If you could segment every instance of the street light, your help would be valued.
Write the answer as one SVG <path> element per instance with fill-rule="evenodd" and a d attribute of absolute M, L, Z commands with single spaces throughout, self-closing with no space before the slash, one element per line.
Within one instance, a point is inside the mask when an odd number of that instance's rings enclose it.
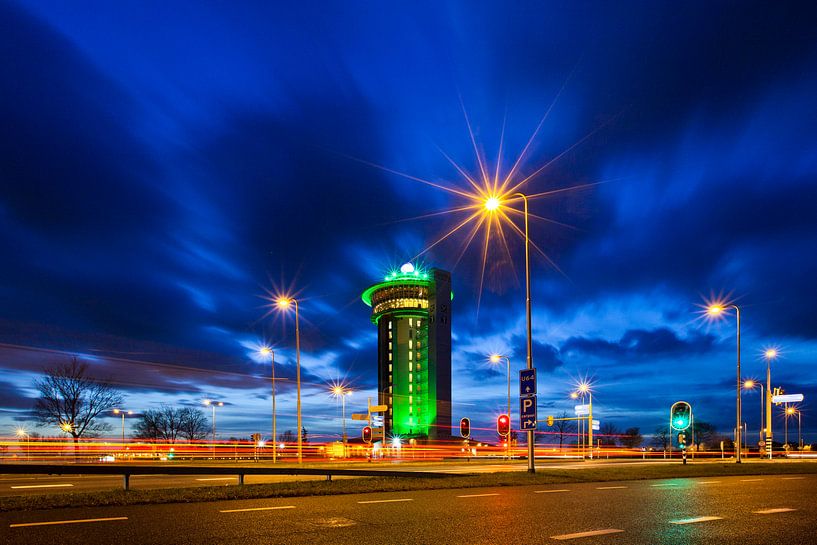
<path fill-rule="evenodd" d="M 585 394 L 587 394 L 589 402 L 588 407 L 588 423 L 587 438 L 590 458 L 592 461 L 593 455 L 592 419 L 592 392 L 590 384 L 585 381 L 581 381 L 577 386 L 576 398 L 581 395 L 583 404 Z M 582 434 L 582 439 L 584 442 L 584 434 Z"/>
<path fill-rule="evenodd" d="M 764 387 L 761 383 L 753 379 L 746 379 L 743 383 L 743 390 L 753 390 L 757 387 L 759 387 L 760 393 L 759 397 L 760 401 L 760 439 L 763 440 L 763 413 L 764 399 L 763 393 Z M 746 432 L 747 437 L 744 438 L 744 443 L 746 443 L 748 435 L 748 429 Z"/>
<path fill-rule="evenodd" d="M 132 415 L 134 412 L 129 410 L 127 411 L 116 408 L 112 410 L 114 415 L 121 415 L 121 433 L 122 447 L 124 450 L 125 440 L 125 414 Z"/>
<path fill-rule="evenodd" d="M 212 409 L 212 440 L 213 444 L 212 448 L 213 456 L 213 460 L 215 460 L 216 452 L 216 407 L 223 407 L 224 403 L 221 401 L 215 402 L 217 401 L 206 399 L 202 402 L 206 406 L 210 406 Z"/>
<path fill-rule="evenodd" d="M 271 384 L 272 398 L 272 436 L 271 443 L 273 446 L 273 463 L 276 463 L 277 459 L 276 436 L 277 431 L 276 424 L 276 397 L 275 374 L 274 367 L 275 363 L 274 358 L 274 352 L 269 346 L 262 346 L 259 350 L 259 355 L 263 358 L 269 357 L 271 364 L 271 378 L 272 386 Z"/>
<path fill-rule="evenodd" d="M 514 193 L 511 197 L 520 197 L 523 201 L 525 252 L 526 290 L 526 314 L 527 336 L 527 349 L 526 364 L 528 370 L 533 369 L 532 352 L 532 330 L 531 295 L 530 254 L 529 222 L 528 205 L 528 197 L 522 193 Z M 527 433 L 528 453 L 528 473 L 535 473 L 535 459 L 534 431 L 529 429 Z M 491 195 L 483 202 L 485 210 L 490 213 L 496 213 L 501 204 L 500 198 L 495 195 Z"/>
<path fill-rule="evenodd" d="M 295 309 L 296 343 L 296 366 L 297 410 L 297 452 L 298 462 L 302 464 L 302 423 L 301 400 L 300 357 L 299 313 L 299 308 L 298 301 L 291 297 L 282 296 L 277 298 L 275 302 L 279 309 L 283 310 L 287 310 L 293 305 Z"/>
<path fill-rule="evenodd" d="M 510 361 L 508 356 L 497 354 L 492 354 L 489 358 L 490 362 L 496 364 L 500 363 L 502 359 L 505 359 L 507 364 L 507 413 L 510 420 L 511 418 L 511 388 Z M 506 454 L 510 460 L 510 432 L 506 446 Z M 488 206 L 486 202 L 486 209 Z"/>
<path fill-rule="evenodd" d="M 741 375 L 740 344 L 740 310 L 738 306 L 733 304 L 714 303 L 707 306 L 707 314 L 712 317 L 719 318 L 723 316 L 727 308 L 735 309 L 736 315 L 737 343 L 737 376 L 736 399 L 736 463 L 741 463 L 741 456 L 742 452 L 741 445 L 741 384 L 742 386 Z"/>
<path fill-rule="evenodd" d="M 767 367 L 765 401 L 766 415 L 766 445 L 768 458 L 772 459 L 773 455 L 772 448 L 772 399 L 770 373 L 770 364 L 772 360 L 778 357 L 779 353 L 777 349 L 773 348 L 767 348 L 764 352 L 767 365 Z"/>
<path fill-rule="evenodd" d="M 21 427 L 16 430 L 16 434 L 18 438 L 26 437 L 26 459 L 29 460 L 30 458 L 30 434 L 25 429 Z"/>
<path fill-rule="evenodd" d="M 334 385 L 330 390 L 333 396 L 340 397 L 342 408 L 342 433 L 343 455 L 345 459 L 347 453 L 347 439 L 345 419 L 345 400 L 347 396 L 352 394 L 352 390 L 342 385 Z"/>

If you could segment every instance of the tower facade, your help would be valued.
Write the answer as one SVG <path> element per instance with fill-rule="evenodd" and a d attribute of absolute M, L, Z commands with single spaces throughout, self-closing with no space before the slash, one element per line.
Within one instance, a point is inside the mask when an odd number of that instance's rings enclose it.
<path fill-rule="evenodd" d="M 452 297 L 450 273 L 439 269 L 424 270 L 407 263 L 397 271 L 390 273 L 383 281 L 368 288 L 362 295 L 363 301 L 372 308 L 371 320 L 378 328 L 378 381 L 379 403 L 387 406 L 384 422 L 386 436 L 444 439 L 451 437 L 451 307 Z"/>

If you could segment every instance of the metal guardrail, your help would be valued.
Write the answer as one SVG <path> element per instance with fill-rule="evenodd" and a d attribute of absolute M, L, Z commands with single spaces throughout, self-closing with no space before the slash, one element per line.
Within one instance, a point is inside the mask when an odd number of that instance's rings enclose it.
<path fill-rule="evenodd" d="M 72 465 L 58 464 L 0 464 L 0 473 L 13 474 L 80 475 L 123 475 L 123 489 L 129 491 L 130 475 L 237 475 L 239 485 L 243 485 L 245 475 L 302 475 L 325 476 L 327 481 L 331 481 L 333 476 L 366 477 L 444 478 L 458 476 L 471 476 L 475 474 L 456 474 L 421 471 L 383 470 L 330 468 L 244 467 L 161 465 L 89 464 Z"/>

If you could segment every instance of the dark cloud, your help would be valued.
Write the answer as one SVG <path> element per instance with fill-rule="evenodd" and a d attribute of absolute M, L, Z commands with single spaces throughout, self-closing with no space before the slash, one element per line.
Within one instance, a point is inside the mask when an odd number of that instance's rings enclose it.
<path fill-rule="evenodd" d="M 705 354 L 716 348 L 718 344 L 717 339 L 712 334 L 692 333 L 688 338 L 680 338 L 675 331 L 665 328 L 660 328 L 653 330 L 627 330 L 618 341 L 611 341 L 599 338 L 579 337 L 572 337 L 568 339 L 561 345 L 560 350 L 562 354 L 573 356 L 587 356 L 599 358 L 618 360 L 636 360 L 650 358 L 686 357 L 693 355 Z"/>
<path fill-rule="evenodd" d="M 800 346 L 817 332 L 813 295 L 817 222 L 817 107 L 813 97 L 817 59 L 817 12 L 792 5 L 690 3 L 681 11 L 661 4 L 515 5 L 413 4 L 406 9 L 360 12 L 340 3 L 320 6 L 200 6 L 158 14 L 142 4 L 96 6 L 94 15 L 54 3 L 0 3 L 2 61 L 0 161 L 0 254 L 11 257 L 0 268 L 0 341 L 57 351 L 4 351 L 3 367 L 32 374 L 70 354 L 79 354 L 131 393 L 196 403 L 200 396 L 242 387 L 265 389 L 267 367 L 252 362 L 245 343 L 265 339 L 276 347 L 282 392 L 289 394 L 294 376 L 294 316 L 265 313 L 264 288 L 299 290 L 304 382 L 317 391 L 337 378 L 371 390 L 376 382 L 375 331 L 359 293 L 457 224 L 450 214 L 405 221 L 462 203 L 457 196 L 370 165 L 377 163 L 437 183 L 466 183 L 436 148 L 441 147 L 470 172 L 479 171 L 461 111 L 460 97 L 470 116 L 478 147 L 491 166 L 503 136 L 503 168 L 508 168 L 554 96 L 563 91 L 519 170 L 524 176 L 554 157 L 553 163 L 523 188 L 532 193 L 607 179 L 602 186 L 531 201 L 532 214 L 570 224 L 573 228 L 532 219 L 531 237 L 564 270 L 564 277 L 533 251 L 534 328 L 567 340 L 534 342 L 535 366 L 555 379 L 595 360 L 630 389 L 645 390 L 652 360 L 684 362 L 690 371 L 653 393 L 655 408 L 678 396 L 693 396 L 705 415 L 727 414 L 730 397 L 704 387 L 728 384 L 727 366 L 711 367 L 726 349 L 711 330 L 687 331 L 699 294 L 724 290 L 740 298 L 747 344 L 770 338 Z M 505 332 L 514 366 L 525 361 L 522 240 L 508 233 L 508 251 L 481 253 L 481 235 L 462 256 L 464 232 L 422 254 L 427 263 L 454 271 L 454 332 L 464 343 Z M 484 364 L 485 354 L 464 354 L 463 366 L 474 381 L 497 380 L 505 371 Z M 641 414 L 631 392 L 605 392 L 622 418 Z M 664 324 L 623 314 L 624 305 L 663 314 Z M 2 393 L 5 407 L 20 403 L 13 378 Z M 798 356 L 789 381 L 805 375 L 809 357 Z M 617 340 L 596 324 L 615 324 Z"/>

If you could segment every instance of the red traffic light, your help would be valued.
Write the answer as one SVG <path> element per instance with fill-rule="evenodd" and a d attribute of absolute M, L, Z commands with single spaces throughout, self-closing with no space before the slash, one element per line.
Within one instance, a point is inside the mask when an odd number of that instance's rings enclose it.
<path fill-rule="evenodd" d="M 460 436 L 466 439 L 470 437 L 470 418 L 462 418 L 460 422 Z"/>
<path fill-rule="evenodd" d="M 510 428 L 510 420 L 509 415 L 505 414 L 501 414 L 497 419 L 497 431 L 500 436 L 505 437 L 509 436 Z"/>
<path fill-rule="evenodd" d="M 371 443 L 372 439 L 372 428 L 368 426 L 365 426 L 362 430 L 362 438 L 365 443 Z"/>

